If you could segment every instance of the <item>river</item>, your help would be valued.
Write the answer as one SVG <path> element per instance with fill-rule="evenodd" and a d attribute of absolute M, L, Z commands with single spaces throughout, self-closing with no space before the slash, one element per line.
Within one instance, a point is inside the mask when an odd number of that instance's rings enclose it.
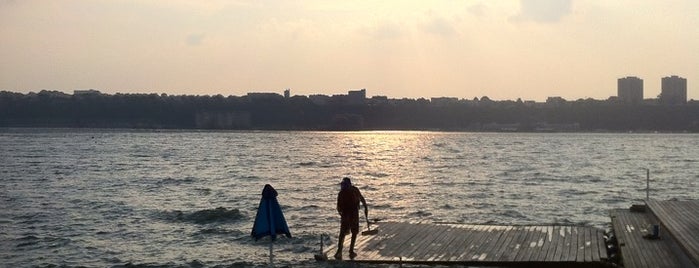
<path fill-rule="evenodd" d="M 325 243 L 336 243 L 339 218 L 335 210 L 335 202 L 341 177 L 350 176 L 369 202 L 369 219 L 384 221 L 408 221 L 495 224 L 570 224 L 609 228 L 608 210 L 642 202 L 646 195 L 646 169 L 651 170 L 650 197 L 660 199 L 699 199 L 699 136 L 694 134 L 546 133 L 466 133 L 391 131 L 381 132 L 257 132 L 73 129 L 20 129 L 0 129 L 0 255 L 5 267 L 48 266 L 122 267 L 133 265 L 160 267 L 194 267 L 265 266 L 268 258 L 268 240 L 253 241 L 250 234 L 263 186 L 268 183 L 275 187 L 293 238 L 278 238 L 274 246 L 277 264 L 298 267 L 323 267 L 311 259 L 318 249 L 321 233 L 329 236 Z"/>

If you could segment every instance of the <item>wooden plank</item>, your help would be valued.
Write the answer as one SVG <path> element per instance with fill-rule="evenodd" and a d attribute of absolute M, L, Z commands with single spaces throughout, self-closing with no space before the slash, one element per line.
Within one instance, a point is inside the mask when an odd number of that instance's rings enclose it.
<path fill-rule="evenodd" d="M 561 248 L 557 249 L 556 255 L 554 256 L 554 260 L 557 261 L 566 261 L 568 257 L 569 250 L 568 249 L 570 245 L 571 236 L 570 233 L 571 227 L 569 226 L 563 226 L 559 232 L 560 237 L 561 235 L 562 241 Z"/>
<path fill-rule="evenodd" d="M 543 244 L 537 257 L 537 260 L 542 261 L 546 261 L 549 250 L 551 250 L 555 251 L 555 249 L 551 245 L 556 242 L 553 239 L 553 226 L 546 226 L 542 227 L 542 231 L 544 231 L 544 237 Z"/>
<path fill-rule="evenodd" d="M 590 263 L 593 259 L 593 251 L 598 251 L 592 249 L 598 245 L 596 243 L 592 243 L 592 229 L 590 228 L 584 228 L 586 229 L 585 234 L 585 245 L 584 243 L 585 249 L 585 261 Z M 599 259 L 599 256 L 597 256 L 596 259 Z"/>
<path fill-rule="evenodd" d="M 597 239 L 598 245 L 598 254 L 600 259 L 603 260 L 608 260 L 609 258 L 607 254 L 607 247 L 604 240 L 604 231 L 600 230 L 598 230 L 597 233 L 598 241 Z"/>
<path fill-rule="evenodd" d="M 672 201 L 664 201 L 651 204 L 654 202 L 649 202 L 649 209 L 652 213 L 648 215 L 649 222 L 656 223 L 662 223 L 660 237 L 665 239 L 670 238 L 674 238 L 681 248 L 685 249 L 686 243 L 683 239 L 677 237 L 677 233 L 682 233 L 683 231 L 680 226 L 682 225 L 682 219 L 691 217 L 688 212 L 686 215 L 675 215 L 675 213 L 684 213 L 682 212 L 678 212 L 675 206 L 676 202 Z M 677 252 L 675 254 L 681 254 L 683 253 Z M 660 220 L 657 218 L 662 217 Z M 658 253 L 662 253 L 662 251 Z"/>
<path fill-rule="evenodd" d="M 462 228 L 459 226 L 455 226 L 458 236 L 451 244 L 452 245 L 446 249 L 447 253 L 446 254 L 450 256 L 448 261 L 454 261 L 458 259 L 464 252 L 466 247 L 469 245 L 471 240 L 474 233 L 471 230 Z"/>
<path fill-rule="evenodd" d="M 554 241 L 551 245 L 552 249 L 548 252 L 546 257 L 546 261 L 551 262 L 559 262 L 561 258 L 561 254 L 565 247 L 565 226 L 555 226 L 553 230 L 552 236 Z"/>
<path fill-rule="evenodd" d="M 411 253 L 420 249 L 419 245 L 424 242 L 433 234 L 427 230 L 425 225 L 419 225 L 420 231 L 414 236 L 408 240 L 395 250 L 392 255 L 399 258 L 403 260 L 413 260 L 409 256 Z"/>
<path fill-rule="evenodd" d="M 468 245 L 464 249 L 463 253 L 460 255 L 459 259 L 463 261 L 470 261 L 472 260 L 484 238 L 483 230 L 488 227 L 484 225 L 477 225 L 469 231 L 473 232 L 472 238 Z"/>
<path fill-rule="evenodd" d="M 373 253 L 374 249 L 381 240 L 379 239 L 374 239 L 374 236 L 366 236 L 359 234 L 355 246 L 355 251 L 358 255 L 357 258 L 365 259 Z M 346 236 L 344 246 L 348 247 L 349 245 L 347 240 L 351 238 Z M 387 225 L 385 228 L 390 232 L 391 225 Z M 381 224 L 376 224 L 373 228 L 378 228 Z M 330 254 L 327 255 L 332 258 Z"/>
<path fill-rule="evenodd" d="M 534 231 L 534 236 L 531 240 L 527 261 L 541 261 L 537 258 L 539 257 L 539 252 L 542 250 L 545 243 L 546 237 L 545 231 L 546 227 L 544 226 L 537 226 Z"/>
<path fill-rule="evenodd" d="M 501 236 L 499 239 L 498 243 L 494 245 L 493 249 L 493 254 L 486 259 L 488 261 L 502 261 L 504 257 L 504 254 L 508 247 L 514 236 L 515 230 L 514 232 L 515 226 L 507 226 L 502 232 Z"/>
<path fill-rule="evenodd" d="M 576 262 L 584 262 L 584 247 L 585 239 L 584 235 L 585 231 L 584 229 L 579 227 L 580 226 L 576 226 L 574 231 L 576 234 L 577 243 L 577 247 L 575 248 L 576 252 Z"/>
<path fill-rule="evenodd" d="M 514 236 L 511 243 L 508 247 L 507 251 L 503 255 L 503 259 L 508 262 L 514 262 L 519 254 L 524 250 L 523 244 L 525 243 L 527 234 L 527 230 L 528 226 L 518 226 L 515 228 L 516 232 Z"/>
<path fill-rule="evenodd" d="M 548 237 L 547 232 L 548 227 L 546 226 L 539 226 L 537 229 L 537 235 L 536 244 L 534 248 L 532 248 L 531 260 L 534 261 L 540 261 L 543 259 L 539 259 L 540 253 L 544 248 L 546 244 L 546 241 Z"/>
<path fill-rule="evenodd" d="M 454 242 L 458 240 L 461 233 L 461 229 L 451 226 L 447 226 L 449 227 L 445 233 L 447 233 L 447 236 L 442 243 L 442 245 L 434 250 L 429 256 L 426 256 L 428 262 L 437 261 L 449 261 L 453 255 L 450 255 L 449 248 L 457 246 Z"/>
<path fill-rule="evenodd" d="M 546 255 L 544 259 L 544 261 L 550 262 L 553 261 L 553 257 L 554 257 L 557 250 L 558 250 L 559 242 L 564 239 L 561 238 L 559 234 L 560 232 L 561 226 L 552 226 L 550 236 L 552 240 L 550 242 L 549 248 Z"/>
<path fill-rule="evenodd" d="M 383 246 L 379 250 L 377 254 L 384 257 L 389 258 L 395 258 L 397 251 L 409 241 L 413 237 L 420 234 L 421 228 L 421 223 L 410 224 L 404 223 L 403 222 L 405 230 L 397 234 Z"/>
<path fill-rule="evenodd" d="M 461 241 L 461 244 L 456 244 L 450 249 L 448 254 L 450 255 L 449 261 L 459 261 L 463 260 L 466 253 L 467 249 L 475 238 L 476 234 L 477 233 L 472 230 L 471 226 L 460 226 L 459 228 L 463 239 L 455 240 L 455 242 Z"/>
<path fill-rule="evenodd" d="M 636 253 L 633 251 L 638 249 L 637 248 L 635 240 L 633 240 L 633 236 L 635 236 L 635 232 L 636 226 L 631 219 L 629 214 L 625 213 L 620 213 L 618 217 L 619 223 L 620 232 L 617 232 L 619 237 L 623 237 L 623 243 L 620 243 L 621 250 L 624 251 L 622 255 L 623 257 L 623 262 L 624 266 L 631 268 L 636 267 L 645 267 L 645 265 Z"/>
<path fill-rule="evenodd" d="M 361 229 L 360 231 L 360 235 L 359 233 L 357 241 L 354 249 L 358 252 L 357 253 L 368 250 L 368 246 L 372 244 L 377 244 L 372 242 L 378 241 L 374 239 L 378 234 L 374 235 L 361 235 Z M 394 228 L 390 224 L 386 226 L 387 232 L 388 230 L 391 234 L 391 228 Z M 374 229 L 376 230 L 381 227 L 381 224 L 374 224 Z"/>
<path fill-rule="evenodd" d="M 409 227 L 406 232 L 400 233 L 395 237 L 390 242 L 386 244 L 386 247 L 379 250 L 379 254 L 386 256 L 390 256 L 396 258 L 401 257 L 401 254 L 408 248 L 412 246 L 411 243 L 414 243 L 413 238 L 417 237 L 421 237 L 426 235 L 425 230 L 423 230 L 423 224 L 418 224 L 407 225 L 406 227 Z"/>
<path fill-rule="evenodd" d="M 651 213 L 642 213 L 632 212 L 625 210 L 614 210 L 610 212 L 612 219 L 612 225 L 620 245 L 620 251 L 625 267 L 629 268 L 644 267 L 682 267 L 666 239 L 652 240 L 644 239 L 643 236 L 647 231 L 646 226 L 651 222 L 655 220 Z"/>
<path fill-rule="evenodd" d="M 435 229 L 439 227 L 434 226 L 428 229 L 424 223 L 421 227 L 421 232 L 417 235 L 408 241 L 401 250 L 397 250 L 400 254 L 398 256 L 403 258 L 403 260 L 410 261 L 414 260 L 418 260 L 424 255 L 425 246 L 432 242 L 440 233 L 438 232 L 433 232 L 431 229 Z"/>
<path fill-rule="evenodd" d="M 577 229 L 575 226 L 571 226 L 570 229 L 570 242 L 568 250 L 568 256 L 566 260 L 567 261 L 571 262 L 575 262 L 577 257 L 577 248 L 578 238 L 577 240 L 578 234 Z"/>
<path fill-rule="evenodd" d="M 429 243 L 427 243 L 422 245 L 423 251 L 422 249 L 422 254 L 418 255 L 420 260 L 427 261 L 432 255 L 436 254 L 437 249 L 441 247 L 444 243 L 450 233 L 446 231 L 450 229 L 448 225 L 439 225 L 434 227 L 438 233 L 435 237 L 435 239 L 431 241 L 425 241 Z"/>
<path fill-rule="evenodd" d="M 423 257 L 425 261 L 432 262 L 440 260 L 439 255 L 444 253 L 442 250 L 445 246 L 453 237 L 455 232 L 449 225 L 443 224 L 445 225 L 438 224 L 442 229 L 442 233 L 438 239 L 431 244 L 429 250 L 426 251 Z"/>
<path fill-rule="evenodd" d="M 367 256 L 363 256 L 363 258 L 374 260 L 383 260 L 391 258 L 387 251 L 394 247 L 393 243 L 407 239 L 417 231 L 415 230 L 411 224 L 405 223 L 392 222 L 390 223 L 382 223 L 382 229 L 379 229 L 379 237 L 377 237 L 376 241 L 367 246 L 365 250 L 370 252 Z"/>
<path fill-rule="evenodd" d="M 695 263 L 699 267 L 699 235 L 695 235 L 699 232 L 699 200 L 685 201 L 665 201 L 649 200 L 647 203 L 649 210 L 660 220 L 667 230 L 661 230 L 661 237 L 665 234 L 671 235 L 676 240 L 678 244 L 685 252 L 688 258 Z"/>
<path fill-rule="evenodd" d="M 646 262 L 648 266 L 663 267 L 667 267 L 672 264 L 669 261 L 670 258 L 676 258 L 674 255 L 662 250 L 659 250 L 659 243 L 640 243 L 639 246 L 643 252 L 655 252 L 657 258 L 650 259 Z M 659 224 L 661 223 L 656 216 L 652 213 L 646 213 L 646 218 L 648 223 Z M 661 234 L 661 238 L 667 239 L 671 239 L 671 235 L 666 231 Z M 651 230 L 643 230 L 644 233 L 650 233 Z M 648 210 L 652 212 L 650 206 Z M 666 228 L 665 227 L 661 227 L 661 230 Z"/>
<path fill-rule="evenodd" d="M 482 242 L 480 246 L 476 255 L 474 255 L 476 261 L 481 262 L 485 261 L 489 256 L 493 254 L 492 250 L 498 242 L 503 232 L 497 231 L 501 228 L 499 226 L 489 225 L 484 232 L 485 238 Z"/>
<path fill-rule="evenodd" d="M 488 230 L 489 236 L 488 240 L 482 249 L 482 253 L 478 260 L 482 262 L 491 261 L 497 261 L 498 259 L 497 253 L 499 248 L 506 236 L 507 227 L 497 226 L 491 226 Z"/>
<path fill-rule="evenodd" d="M 407 260 L 426 261 L 431 251 L 433 251 L 435 246 L 441 243 L 441 242 L 447 234 L 444 230 L 449 227 L 443 225 L 436 225 L 431 228 L 431 230 L 425 232 L 429 234 L 420 240 L 415 242 L 415 248 L 411 251 L 405 253 L 404 256 Z"/>
<path fill-rule="evenodd" d="M 567 247 L 570 245 L 566 245 L 569 235 L 567 235 L 566 230 L 568 230 L 570 226 L 559 226 L 554 234 L 557 238 L 556 249 L 553 255 L 550 260 L 551 261 L 559 262 L 563 260 L 564 254 L 562 253 L 567 252 Z"/>
<path fill-rule="evenodd" d="M 531 226 L 523 226 L 523 228 L 519 230 L 521 234 L 517 237 L 516 245 L 515 243 L 516 252 L 511 261 L 522 261 L 524 258 L 524 256 L 529 245 L 528 239 L 531 234 L 530 232 L 535 227 Z"/>
<path fill-rule="evenodd" d="M 375 239 L 378 237 L 364 236 L 360 236 L 355 246 L 355 251 L 358 255 L 357 258 L 363 258 L 365 259 L 377 252 L 376 250 L 371 250 L 370 248 L 376 247 L 383 240 L 379 239 Z"/>
<path fill-rule="evenodd" d="M 536 235 L 535 233 L 536 227 L 537 226 L 528 226 L 524 229 L 525 233 L 524 238 L 525 238 L 522 242 L 521 247 L 515 259 L 515 261 L 521 262 L 525 261 L 529 261 L 529 258 L 531 254 L 530 247 L 531 249 L 531 240 L 535 239 Z"/>
<path fill-rule="evenodd" d="M 652 267 L 650 262 L 654 260 L 645 258 L 644 259 L 642 252 L 646 251 L 643 247 L 644 243 L 641 243 L 640 236 L 641 238 L 644 232 L 643 228 L 649 223 L 645 222 L 641 223 L 634 222 L 630 220 L 628 226 L 633 227 L 629 229 L 629 237 L 628 241 L 632 243 L 638 250 L 634 253 L 634 258 L 638 264 L 642 267 Z M 627 216 L 631 216 L 630 214 L 626 214 Z"/>
<path fill-rule="evenodd" d="M 560 231 L 562 227 L 563 226 L 553 226 L 552 233 L 551 232 L 552 238 L 552 239 L 549 250 L 547 252 L 545 259 L 546 262 L 550 262 L 554 261 L 555 256 L 560 247 L 560 245 L 563 239 L 560 235 Z"/>
<path fill-rule="evenodd" d="M 360 234 L 357 237 L 357 241 L 355 245 L 355 251 L 360 255 L 362 251 L 363 252 L 370 250 L 367 248 L 369 243 L 373 240 L 372 238 L 368 236 L 364 236 Z M 349 247 L 349 242 L 348 240 L 352 238 L 349 234 L 346 238 L 345 236 L 345 241 L 344 245 L 345 247 Z M 362 231 L 361 229 L 360 232 Z"/>
<path fill-rule="evenodd" d="M 447 255 L 449 247 L 453 246 L 454 240 L 458 239 L 458 237 L 460 230 L 449 225 L 445 225 L 446 229 L 445 231 L 445 235 L 440 243 L 434 247 L 432 251 L 426 256 L 426 260 L 431 262 L 434 261 L 445 261 L 449 260 L 451 256 Z"/>

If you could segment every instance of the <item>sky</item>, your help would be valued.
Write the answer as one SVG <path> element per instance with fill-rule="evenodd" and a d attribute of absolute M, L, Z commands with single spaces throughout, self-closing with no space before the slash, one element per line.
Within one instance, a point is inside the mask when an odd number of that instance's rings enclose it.
<path fill-rule="evenodd" d="M 288 87 L 293 95 L 344 94 L 349 90 L 365 88 L 368 96 L 387 96 L 391 98 L 453 97 L 470 99 L 485 96 L 497 100 L 544 100 L 552 95 L 571 100 L 583 98 L 605 99 L 616 94 L 617 78 L 636 75 L 644 80 L 644 98 L 655 98 L 659 94 L 661 77 L 677 75 L 688 79 L 688 99 L 699 99 L 699 1 L 693 0 L 434 0 L 332 1 L 328 0 L 0 0 L 0 90 L 28 93 L 48 89 L 69 93 L 81 89 L 96 89 L 106 93 L 164 93 L 172 95 L 244 95 L 250 92 L 281 92 Z"/>

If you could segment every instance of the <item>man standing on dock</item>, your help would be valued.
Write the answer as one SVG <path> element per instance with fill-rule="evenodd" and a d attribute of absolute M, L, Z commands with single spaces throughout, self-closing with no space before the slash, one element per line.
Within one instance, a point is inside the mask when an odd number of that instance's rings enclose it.
<path fill-rule="evenodd" d="M 351 240 L 349 254 L 350 258 L 353 259 L 358 255 L 354 252 L 354 247 L 358 231 L 359 231 L 359 203 L 361 202 L 364 207 L 365 216 L 368 216 L 368 210 L 366 201 L 357 187 L 352 185 L 350 178 L 344 177 L 341 183 L 341 189 L 338 194 L 337 203 L 337 210 L 341 217 L 340 233 L 338 239 L 337 251 L 334 257 L 340 261 L 342 258 L 342 251 L 345 235 L 351 230 Z"/>

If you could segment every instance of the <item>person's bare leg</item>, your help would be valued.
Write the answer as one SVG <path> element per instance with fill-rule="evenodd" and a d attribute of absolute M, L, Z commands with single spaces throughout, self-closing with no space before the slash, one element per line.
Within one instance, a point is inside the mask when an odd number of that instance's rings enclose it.
<path fill-rule="evenodd" d="M 339 260 L 342 259 L 342 251 L 345 235 L 344 230 L 341 229 L 338 238 L 338 242 L 337 251 L 335 255 L 334 254 L 334 258 Z"/>
<path fill-rule="evenodd" d="M 351 234 L 351 239 L 350 248 L 349 253 L 350 251 L 350 259 L 354 259 L 355 258 L 357 254 L 354 252 L 354 248 L 357 235 L 356 231 Z"/>

